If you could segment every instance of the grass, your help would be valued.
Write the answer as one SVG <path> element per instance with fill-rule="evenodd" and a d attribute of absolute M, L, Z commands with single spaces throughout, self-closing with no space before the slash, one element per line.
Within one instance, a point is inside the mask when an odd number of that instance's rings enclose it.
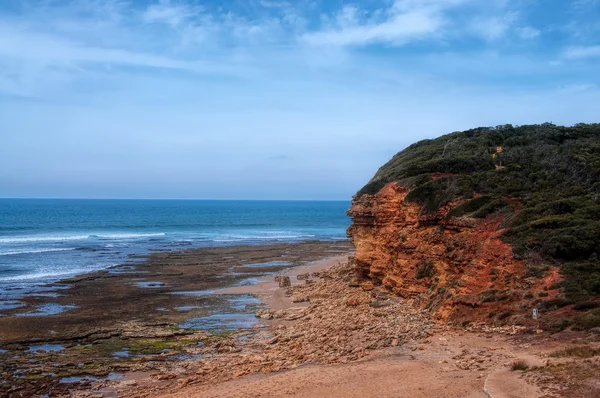
<path fill-rule="evenodd" d="M 524 360 L 515 360 L 511 365 L 511 370 L 514 371 L 525 371 L 529 369 L 529 367 Z"/>
<path fill-rule="evenodd" d="M 588 346 L 572 346 L 574 347 L 569 347 L 565 349 L 556 351 L 550 354 L 549 356 L 557 358 L 570 357 L 587 358 L 591 358 L 600 355 L 600 348 L 595 348 Z"/>

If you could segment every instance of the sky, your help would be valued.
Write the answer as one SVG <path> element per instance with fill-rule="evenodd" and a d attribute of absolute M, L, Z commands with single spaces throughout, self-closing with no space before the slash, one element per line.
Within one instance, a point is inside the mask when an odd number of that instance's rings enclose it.
<path fill-rule="evenodd" d="M 0 197 L 275 199 L 348 199 L 394 154 L 415 141 L 469 128 L 507 124 L 600 122 L 600 0 L 365 0 L 361 1 L 195 0 L 0 0 Z"/>

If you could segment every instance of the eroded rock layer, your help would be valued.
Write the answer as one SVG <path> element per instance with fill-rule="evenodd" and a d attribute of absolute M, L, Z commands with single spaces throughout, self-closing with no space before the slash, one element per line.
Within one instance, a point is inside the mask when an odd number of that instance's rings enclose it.
<path fill-rule="evenodd" d="M 546 290 L 560 278 L 556 269 L 552 269 L 541 279 L 526 277 L 526 265 L 514 256 L 509 245 L 500 240 L 502 216 L 498 215 L 480 219 L 465 217 L 447 217 L 449 211 L 461 203 L 448 203 L 432 214 L 425 214 L 418 203 L 405 201 L 409 190 L 392 181 L 374 195 L 365 194 L 354 200 L 348 214 L 354 222 L 347 232 L 357 250 L 353 259 L 358 275 L 383 285 L 402 297 L 413 299 L 416 305 L 429 309 L 443 320 L 464 322 L 482 320 L 503 322 L 509 318 L 514 322 L 528 323 L 533 309 L 540 297 L 548 297 Z"/>

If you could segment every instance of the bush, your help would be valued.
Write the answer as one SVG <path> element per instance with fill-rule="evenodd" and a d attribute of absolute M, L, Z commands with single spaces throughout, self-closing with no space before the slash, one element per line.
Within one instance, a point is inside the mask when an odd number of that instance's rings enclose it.
<path fill-rule="evenodd" d="M 583 314 L 575 317 L 574 321 L 573 330 L 577 330 L 581 331 L 590 329 L 600 327 L 600 309 L 595 309 Z"/>
<path fill-rule="evenodd" d="M 512 314 L 512 312 L 508 311 L 506 312 L 504 312 L 498 316 L 498 320 L 503 320 L 511 316 Z"/>
<path fill-rule="evenodd" d="M 434 276 L 437 272 L 437 271 L 433 262 L 429 261 L 424 261 L 426 262 L 421 263 L 418 268 L 416 274 L 416 279 L 430 278 Z"/>
<path fill-rule="evenodd" d="M 518 361 L 514 361 L 511 365 L 511 370 L 514 371 L 526 371 L 529 367 L 526 363 L 525 361 L 521 360 L 516 360 Z"/>
<path fill-rule="evenodd" d="M 472 199 L 456 207 L 449 212 L 447 216 L 448 218 L 453 217 L 460 217 L 464 215 L 472 213 L 478 210 L 483 206 L 488 204 L 492 198 L 489 196 L 482 196 L 477 198 Z"/>
<path fill-rule="evenodd" d="M 600 348 L 595 348 L 588 346 L 574 346 L 568 348 L 550 353 L 549 356 L 558 358 L 565 357 L 572 357 L 589 358 L 600 355 Z"/>

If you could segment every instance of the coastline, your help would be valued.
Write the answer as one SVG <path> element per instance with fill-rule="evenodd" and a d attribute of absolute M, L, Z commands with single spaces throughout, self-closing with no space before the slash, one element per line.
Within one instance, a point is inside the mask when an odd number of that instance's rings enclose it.
<path fill-rule="evenodd" d="M 163 368 L 160 373 L 107 384 L 124 396 L 184 398 L 193 397 L 276 397 L 287 396 L 308 398 L 318 396 L 351 397 L 407 397 L 424 398 L 432 396 L 471 398 L 489 396 L 496 398 L 560 397 L 569 386 L 565 379 L 553 379 L 549 374 L 579 361 L 572 358 L 557 359 L 554 354 L 572 343 L 584 343 L 581 335 L 570 340 L 523 335 L 519 327 L 491 327 L 483 324 L 464 327 L 443 326 L 431 319 L 430 315 L 414 308 L 411 303 L 393 296 L 367 282 L 358 283 L 353 278 L 353 270 L 343 258 L 329 258 L 317 262 L 303 269 L 295 269 L 287 274 L 294 282 L 290 288 L 280 288 L 275 281 L 265 280 L 253 286 L 224 289 L 216 293 L 256 293 L 268 306 L 255 314 L 267 322 L 267 328 L 241 335 L 245 343 L 239 344 L 240 335 L 224 336 L 216 345 L 212 355 L 176 368 Z M 515 363 L 525 363 L 529 372 L 511 369 Z M 170 380 L 160 386 L 156 380 Z M 311 282 L 305 283 L 307 271 Z"/>
<path fill-rule="evenodd" d="M 27 306 L 4 311 L 8 316 L 0 318 L 0 395 L 43 395 L 51 391 L 58 395 L 69 395 L 70 391 L 89 390 L 94 383 L 113 378 L 122 378 L 126 372 L 146 371 L 148 363 L 167 360 L 173 362 L 201 355 L 203 341 L 213 339 L 215 335 L 234 333 L 241 328 L 255 324 L 254 310 L 263 304 L 251 294 L 212 294 L 214 290 L 234 285 L 253 284 L 258 278 L 349 251 L 349 241 L 309 241 L 300 243 L 215 247 L 156 253 L 139 257 L 145 261 L 125 264 L 63 280 L 48 286 L 43 295 L 34 295 L 20 298 Z M 59 309 L 53 313 L 41 313 L 40 308 Z"/>
<path fill-rule="evenodd" d="M 150 298 L 155 305 L 169 297 L 171 305 L 181 305 L 180 300 L 201 300 L 218 314 L 196 307 L 195 319 L 230 319 L 239 322 L 230 327 L 223 322 L 215 328 L 182 329 L 179 323 L 192 315 L 186 311 L 178 311 L 164 318 L 154 318 L 160 312 L 138 313 L 109 327 L 99 328 L 88 326 L 87 331 L 68 340 L 58 336 L 52 343 L 61 347 L 55 350 L 48 341 L 32 339 L 9 344 L 9 351 L 0 353 L 3 378 L 22 381 L 15 389 L 0 391 L 7 396 L 52 394 L 58 396 L 91 397 L 271 397 L 286 396 L 303 397 L 326 396 L 362 397 L 484 397 L 483 389 L 496 398 L 559 396 L 562 386 L 549 380 L 543 372 L 565 362 L 548 356 L 567 344 L 542 336 L 522 335 L 518 327 L 490 327 L 483 325 L 461 327 L 441 325 L 426 312 L 368 281 L 358 280 L 347 260 L 350 246 L 341 254 L 340 243 L 307 242 L 303 244 L 224 248 L 170 253 L 171 260 L 166 262 L 165 253 L 154 254 L 145 265 L 139 264 L 136 269 L 172 278 L 170 286 L 153 288 L 147 298 L 143 287 L 135 289 L 142 303 Z M 282 265 L 262 267 L 253 284 L 229 286 L 234 279 L 217 278 L 220 265 L 204 269 L 204 276 L 213 275 L 216 281 L 212 287 L 194 291 L 199 295 L 174 295 L 160 289 L 189 288 L 191 274 L 176 272 L 206 256 L 211 264 L 219 257 L 231 268 L 233 251 L 246 266 L 257 258 L 272 259 L 284 252 L 296 259 L 291 267 Z M 97 284 L 102 288 L 119 286 L 128 278 L 137 279 L 136 274 L 112 275 L 107 272 L 79 277 L 73 283 L 89 288 Z M 524 360 L 533 371 L 510 371 L 511 363 Z M 280 287 L 274 276 L 290 276 L 290 286 Z M 573 339 L 569 343 L 588 343 L 583 339 Z M 234 275 L 236 280 L 245 280 L 246 275 Z M 173 282 L 178 278 L 185 280 L 179 286 Z M 69 320 L 67 311 L 59 320 Z M 70 293 L 87 291 L 80 287 Z M 233 303 L 234 312 L 225 308 Z M 22 357 L 15 359 L 15 348 Z"/>

